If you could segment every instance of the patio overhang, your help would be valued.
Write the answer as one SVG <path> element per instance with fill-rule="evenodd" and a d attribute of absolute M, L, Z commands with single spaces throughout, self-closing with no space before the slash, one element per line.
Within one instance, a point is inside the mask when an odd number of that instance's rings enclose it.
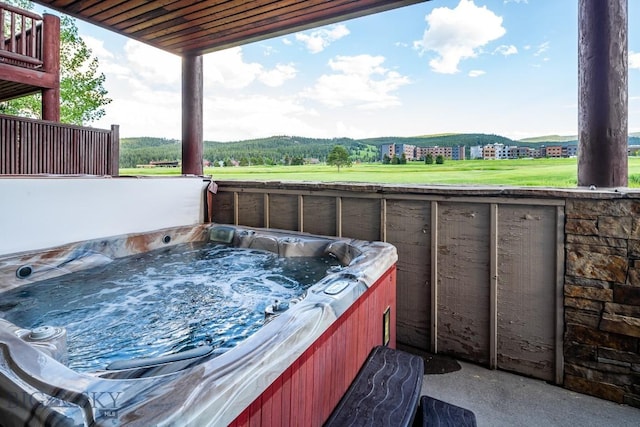
<path fill-rule="evenodd" d="M 196 56 L 273 37 L 422 2 L 427 0 L 309 0 L 302 1 L 280 0 L 258 0 L 196 1 L 172 0 L 156 1 L 132 0 L 79 1 L 37 0 L 35 2 L 96 25 L 109 29 L 125 36 L 181 56 Z"/>

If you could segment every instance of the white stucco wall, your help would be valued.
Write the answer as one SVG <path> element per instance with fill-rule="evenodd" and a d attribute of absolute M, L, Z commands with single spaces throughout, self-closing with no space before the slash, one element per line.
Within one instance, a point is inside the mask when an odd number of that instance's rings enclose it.
<path fill-rule="evenodd" d="M 204 189 L 207 184 L 201 177 L 130 177 L 111 178 L 107 177 L 4 177 L 0 179 L 0 255 L 30 250 L 41 249 L 77 241 L 159 229 L 168 227 L 197 224 L 203 221 L 204 201 Z"/>

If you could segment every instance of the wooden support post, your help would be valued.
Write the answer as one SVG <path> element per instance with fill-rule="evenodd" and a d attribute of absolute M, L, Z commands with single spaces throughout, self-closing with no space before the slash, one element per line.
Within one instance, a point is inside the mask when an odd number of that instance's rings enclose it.
<path fill-rule="evenodd" d="M 627 0 L 609 0 L 605 1 L 579 0 L 579 111 L 578 186 L 617 187 L 628 185 L 628 28 Z"/>
<path fill-rule="evenodd" d="M 431 296 L 431 309 L 430 318 L 431 322 L 430 327 L 430 350 L 433 354 L 438 352 L 437 338 L 438 334 L 438 209 L 439 205 L 437 201 L 431 201 L 431 216 L 430 220 L 431 228 Z"/>
<path fill-rule="evenodd" d="M 50 14 L 44 14 L 43 19 L 43 58 L 43 71 L 54 76 L 54 80 L 55 84 L 53 88 L 42 89 L 42 119 L 56 122 L 60 122 L 60 21 L 58 17 Z M 35 28 L 31 30 L 35 31 Z"/>
<path fill-rule="evenodd" d="M 203 175 L 203 65 L 202 56 L 187 55 L 182 58 L 182 174 Z"/>
<path fill-rule="evenodd" d="M 499 275 L 498 262 L 499 257 L 498 250 L 498 204 L 492 203 L 490 207 L 491 216 L 490 221 L 490 246 L 489 250 L 490 254 L 490 276 L 489 280 L 490 292 L 489 305 L 490 305 L 489 328 L 489 367 L 496 370 L 498 367 L 498 290 Z"/>
<path fill-rule="evenodd" d="M 111 125 L 110 140 L 109 152 L 108 165 L 108 174 L 112 176 L 119 176 L 119 125 Z"/>
<path fill-rule="evenodd" d="M 564 331 L 565 327 L 564 320 L 564 293 L 565 249 L 565 206 L 556 206 L 556 275 L 555 310 L 556 314 L 555 329 L 555 340 L 554 344 L 555 352 L 555 364 L 554 368 L 555 374 L 555 384 L 562 385 L 564 381 Z"/>

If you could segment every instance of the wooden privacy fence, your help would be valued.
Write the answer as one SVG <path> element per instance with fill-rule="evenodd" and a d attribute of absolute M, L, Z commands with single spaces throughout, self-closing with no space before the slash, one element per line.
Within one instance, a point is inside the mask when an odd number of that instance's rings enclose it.
<path fill-rule="evenodd" d="M 118 175 L 119 159 L 119 129 L 117 125 L 113 125 L 110 130 L 106 130 L 62 124 L 58 123 L 0 115 L 0 174 L 63 174 Z"/>
<path fill-rule="evenodd" d="M 397 342 L 428 351 L 449 354 L 494 368 L 499 368 L 559 383 L 563 382 L 563 353 L 564 211 L 565 199 L 549 197 L 549 193 L 522 190 L 507 194 L 503 189 L 436 189 L 379 185 L 216 181 L 219 186 L 212 205 L 214 222 L 283 229 L 369 240 L 382 240 L 395 245 L 398 251 L 397 310 Z"/>

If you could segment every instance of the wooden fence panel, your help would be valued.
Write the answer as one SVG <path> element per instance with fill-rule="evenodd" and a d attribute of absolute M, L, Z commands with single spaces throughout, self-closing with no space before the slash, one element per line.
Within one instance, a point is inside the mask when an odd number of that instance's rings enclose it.
<path fill-rule="evenodd" d="M 554 302 L 555 288 L 548 286 L 541 287 L 540 283 L 554 283 L 556 270 L 548 267 L 554 265 L 556 248 L 555 236 L 553 232 L 556 228 L 555 207 L 543 206 L 500 206 L 498 212 L 498 258 L 500 262 L 498 266 L 497 330 L 498 348 L 498 366 L 508 370 L 513 370 L 550 381 L 554 380 L 554 356 L 556 309 Z"/>
<path fill-rule="evenodd" d="M 430 299 L 431 285 L 430 281 L 431 261 L 431 226 L 429 220 L 431 215 L 430 202 L 424 201 L 388 200 L 386 204 L 387 208 L 386 216 L 387 220 L 386 229 L 387 241 L 395 246 L 398 252 L 398 273 L 397 290 L 398 306 L 403 308 L 397 312 L 397 326 L 398 341 L 408 345 L 428 351 L 430 343 L 430 322 L 431 304 Z"/>
<path fill-rule="evenodd" d="M 264 195 L 259 193 L 240 193 L 238 196 L 238 205 L 236 208 L 238 211 L 238 223 L 252 227 L 265 227 L 264 218 Z"/>
<path fill-rule="evenodd" d="M 118 175 L 118 158 L 111 153 L 118 153 L 119 138 L 117 125 L 110 130 L 105 130 L 68 125 L 58 123 L 0 115 L 0 174 L 63 174 Z"/>
<path fill-rule="evenodd" d="M 381 223 L 380 200 L 376 199 L 342 198 L 342 235 L 357 239 L 366 240 L 380 240 L 381 232 Z"/>
<path fill-rule="evenodd" d="M 437 351 L 485 363 L 489 362 L 489 321 L 490 305 L 489 268 L 490 254 L 489 250 L 490 210 L 488 204 L 441 202 L 438 207 L 438 224 L 437 257 L 438 263 L 437 286 Z"/>
<path fill-rule="evenodd" d="M 274 194 L 269 196 L 269 204 L 268 208 L 270 221 L 268 226 L 272 228 L 298 231 L 298 213 L 299 197 L 296 195 L 288 195 Z"/>
<path fill-rule="evenodd" d="M 235 224 L 234 215 L 234 193 L 228 192 L 219 192 L 212 197 L 212 216 L 211 221 L 216 223 L 225 224 Z"/>
<path fill-rule="evenodd" d="M 303 210 L 302 208 L 304 222 L 303 231 L 319 235 L 333 236 L 337 235 L 336 220 L 336 197 L 324 196 L 304 196 Z"/>

